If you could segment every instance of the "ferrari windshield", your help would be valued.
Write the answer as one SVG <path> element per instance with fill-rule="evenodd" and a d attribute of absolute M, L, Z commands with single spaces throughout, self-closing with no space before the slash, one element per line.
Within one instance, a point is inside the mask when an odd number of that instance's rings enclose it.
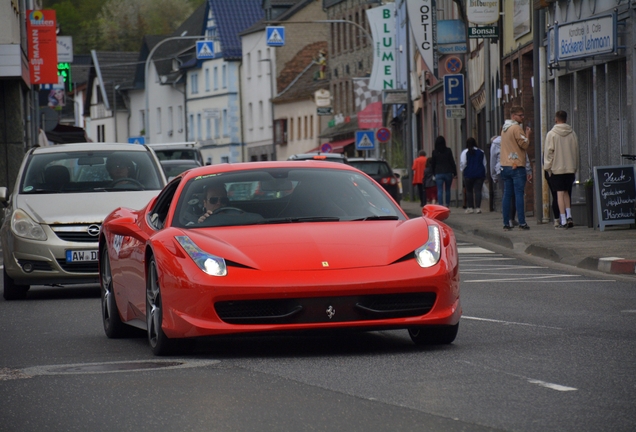
<path fill-rule="evenodd" d="M 25 194 L 74 193 L 103 191 L 122 191 L 159 190 L 164 186 L 159 173 L 160 168 L 152 158 L 150 152 L 136 151 L 105 151 L 72 151 L 36 154 L 31 156 L 25 169 L 20 188 L 20 193 Z"/>
<path fill-rule="evenodd" d="M 393 200 L 372 180 L 358 172 L 333 169 L 299 168 L 298 167 L 245 170 L 196 177 L 187 183 L 179 199 L 172 225 L 182 227 L 224 226 L 235 225 L 349 221 L 360 220 L 401 220 L 406 219 Z"/>

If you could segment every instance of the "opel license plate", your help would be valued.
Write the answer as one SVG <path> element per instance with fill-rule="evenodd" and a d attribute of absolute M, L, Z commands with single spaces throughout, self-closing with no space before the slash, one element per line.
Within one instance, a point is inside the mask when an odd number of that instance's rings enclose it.
<path fill-rule="evenodd" d="M 66 250 L 66 263 L 75 262 L 86 262 L 97 261 L 98 257 L 98 250 Z"/>

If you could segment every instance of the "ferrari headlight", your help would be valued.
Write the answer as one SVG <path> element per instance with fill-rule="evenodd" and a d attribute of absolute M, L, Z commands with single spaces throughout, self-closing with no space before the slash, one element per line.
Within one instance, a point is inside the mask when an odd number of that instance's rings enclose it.
<path fill-rule="evenodd" d="M 12 231 L 16 236 L 28 239 L 44 241 L 47 240 L 47 236 L 40 224 L 36 223 L 29 215 L 22 210 L 18 209 L 13 212 L 11 223 L 11 227 Z"/>
<path fill-rule="evenodd" d="M 423 246 L 415 250 L 415 256 L 418 263 L 421 267 L 426 268 L 433 266 L 439 262 L 441 255 L 441 241 L 439 227 L 432 225 L 428 227 L 429 239 Z"/>
<path fill-rule="evenodd" d="M 198 267 L 207 274 L 214 276 L 227 276 L 227 267 L 224 259 L 208 253 L 202 250 L 187 236 L 176 236 L 175 238 Z"/>

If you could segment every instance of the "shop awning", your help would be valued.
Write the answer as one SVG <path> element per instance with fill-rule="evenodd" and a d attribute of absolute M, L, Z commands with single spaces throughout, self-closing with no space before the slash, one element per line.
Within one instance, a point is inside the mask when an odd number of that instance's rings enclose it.
<path fill-rule="evenodd" d="M 350 138 L 342 140 L 338 141 L 335 141 L 327 143 L 323 143 L 322 145 L 311 150 L 308 152 L 324 152 L 329 153 L 327 152 L 338 153 L 343 153 L 346 146 L 354 143 L 356 138 Z M 324 148 L 330 146 L 330 151 L 324 151 Z"/>

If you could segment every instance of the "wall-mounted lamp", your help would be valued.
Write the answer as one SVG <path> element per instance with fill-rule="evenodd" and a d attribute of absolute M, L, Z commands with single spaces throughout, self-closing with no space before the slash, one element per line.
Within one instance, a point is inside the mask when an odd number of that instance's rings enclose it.
<path fill-rule="evenodd" d="M 531 87 L 534 88 L 534 76 L 532 76 L 531 79 Z"/>
<path fill-rule="evenodd" d="M 519 96 L 518 95 L 518 83 L 517 79 L 513 79 L 512 82 L 515 97 Z"/>
<path fill-rule="evenodd" d="M 506 98 L 506 103 L 510 102 L 509 101 L 509 93 L 510 93 L 509 89 L 509 85 L 505 84 L 507 85 L 504 85 L 504 91 Z"/>

